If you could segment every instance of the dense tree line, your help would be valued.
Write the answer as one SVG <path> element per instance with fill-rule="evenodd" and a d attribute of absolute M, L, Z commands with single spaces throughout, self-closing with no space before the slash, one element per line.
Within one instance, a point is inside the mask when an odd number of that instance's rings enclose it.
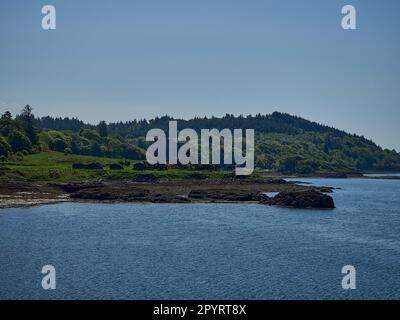
<path fill-rule="evenodd" d="M 126 136 L 137 137 L 145 136 L 148 131 L 154 128 L 159 128 L 167 131 L 169 121 L 177 120 L 179 128 L 190 128 L 200 132 L 201 129 L 211 128 L 215 128 L 220 130 L 225 128 L 232 129 L 243 129 L 252 128 L 258 133 L 281 133 L 295 135 L 304 132 L 331 133 L 339 137 L 349 135 L 344 131 L 285 113 L 275 112 L 271 114 L 261 115 L 235 116 L 231 114 L 227 114 L 223 117 L 219 118 L 215 117 L 197 117 L 187 120 L 179 119 L 175 119 L 168 116 L 158 117 L 148 120 L 147 119 L 112 123 L 107 124 L 107 130 L 110 132 L 126 137 Z M 94 128 L 95 126 L 84 123 L 76 119 L 43 117 L 35 120 L 37 127 L 58 130 L 65 130 L 78 131 L 83 127 Z M 373 142 L 360 137 L 368 143 L 374 146 Z"/>
<path fill-rule="evenodd" d="M 36 119 L 32 113 L 32 109 L 28 104 L 20 114 L 13 118 L 10 112 L 5 112 L 0 119 L 0 156 L 6 157 L 14 153 L 22 153 L 26 154 L 52 150 L 60 152 L 84 155 L 115 157 L 121 158 L 138 159 L 144 159 L 145 151 L 135 145 L 131 139 L 127 139 L 115 134 L 109 134 L 107 126 L 105 122 L 100 122 L 98 126 L 92 126 L 86 125 L 81 121 L 76 119 L 43 117 L 45 118 Z M 42 129 L 39 124 L 51 124 L 52 129 Z"/>
<path fill-rule="evenodd" d="M 55 118 L 48 116 L 44 117 L 35 119 L 35 126 L 38 128 L 45 128 L 55 130 L 65 130 L 77 132 L 83 127 L 91 127 L 93 126 L 84 125 L 86 124 L 82 121 L 75 118 L 67 118 L 69 117 L 63 118 L 59 117 Z"/>
<path fill-rule="evenodd" d="M 336 171 L 387 170 L 400 170 L 400 154 L 393 150 L 384 150 L 368 139 L 284 113 L 275 112 L 269 115 L 241 116 L 226 115 L 221 118 L 211 117 L 195 118 L 188 120 L 177 119 L 179 129 L 191 128 L 197 131 L 208 128 L 225 129 L 241 129 L 253 128 L 256 134 L 256 149 L 255 158 L 257 167 L 276 171 L 286 172 L 309 173 L 317 171 Z M 144 159 L 146 149 L 148 145 L 144 138 L 149 129 L 158 128 L 168 131 L 169 120 L 175 120 L 167 116 L 159 117 L 149 120 L 137 120 L 107 124 L 103 120 L 97 125 L 87 124 L 75 118 L 54 118 L 50 117 L 34 118 L 31 106 L 27 106 L 14 119 L 9 112 L 5 112 L 0 118 L 0 156 L 5 156 L 17 152 L 37 152 L 49 150 L 76 154 L 137 159 Z"/>
<path fill-rule="evenodd" d="M 327 132 L 331 132 L 340 136 L 347 135 L 344 131 L 339 130 L 284 113 L 275 112 L 269 115 L 260 115 L 262 114 L 235 117 L 234 115 L 228 114 L 221 118 L 213 117 L 196 117 L 190 120 L 174 119 L 168 116 L 159 117 L 149 120 L 137 120 L 122 122 L 111 123 L 106 126 L 109 131 L 122 136 L 130 136 L 137 137 L 144 136 L 150 129 L 157 128 L 167 130 L 169 121 L 174 120 L 178 120 L 178 126 L 182 128 L 191 128 L 199 132 L 202 129 L 209 128 L 224 129 L 222 128 L 235 129 L 241 129 L 251 128 L 260 133 L 276 133 L 297 134 L 306 131 L 310 131 L 322 133 Z M 36 120 L 36 125 L 40 128 L 44 128 L 56 130 L 65 130 L 78 131 L 83 127 L 93 127 L 76 119 L 43 117 Z"/>
<path fill-rule="evenodd" d="M 31 152 L 33 146 L 37 145 L 38 141 L 37 131 L 34 126 L 34 116 L 32 113 L 32 108 L 28 105 L 23 108 L 23 110 L 14 120 L 10 112 L 5 112 L 0 119 L 0 156 L 6 156 L 11 153 L 22 152 Z"/>

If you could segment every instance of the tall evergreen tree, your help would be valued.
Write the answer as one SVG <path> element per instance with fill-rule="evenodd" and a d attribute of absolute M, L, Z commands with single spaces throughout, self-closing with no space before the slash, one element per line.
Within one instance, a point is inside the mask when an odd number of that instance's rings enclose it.
<path fill-rule="evenodd" d="M 14 126 L 14 125 L 11 113 L 8 111 L 7 111 L 1 116 L 0 121 L 0 134 L 5 135 L 3 136 L 8 136 Z"/>
<path fill-rule="evenodd" d="M 97 129 L 97 130 L 101 137 L 106 137 L 108 134 L 108 130 L 107 125 L 105 121 L 102 121 L 98 124 Z"/>
<path fill-rule="evenodd" d="M 21 112 L 22 113 L 18 116 L 18 120 L 20 121 L 22 129 L 24 130 L 32 145 L 36 145 L 37 143 L 37 135 L 36 131 L 34 127 L 34 116 L 32 112 L 32 108 L 30 105 L 26 105 Z"/>

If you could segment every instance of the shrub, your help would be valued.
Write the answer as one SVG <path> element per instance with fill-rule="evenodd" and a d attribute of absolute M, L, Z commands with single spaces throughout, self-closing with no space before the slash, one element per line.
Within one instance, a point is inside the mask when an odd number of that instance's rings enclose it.
<path fill-rule="evenodd" d="M 22 152 L 18 152 L 14 154 L 11 157 L 12 160 L 17 161 L 22 161 L 24 160 L 24 156 Z"/>
<path fill-rule="evenodd" d="M 55 179 L 57 179 L 61 177 L 61 176 L 60 172 L 56 169 L 51 169 L 50 168 L 49 173 L 50 178 Z"/>
<path fill-rule="evenodd" d="M 99 133 L 97 131 L 90 129 L 89 129 L 84 128 L 79 131 L 79 135 L 89 140 L 96 140 L 97 142 L 101 141 L 101 137 Z"/>
<path fill-rule="evenodd" d="M 38 153 L 42 152 L 42 150 L 41 146 L 33 146 L 32 149 L 32 153 L 38 154 Z"/>
<path fill-rule="evenodd" d="M 9 143 L 13 151 L 13 152 L 17 152 L 25 150 L 30 151 L 32 146 L 30 141 L 26 135 L 21 132 L 17 130 L 13 130 L 8 137 Z"/>
<path fill-rule="evenodd" d="M 67 143 L 63 140 L 59 138 L 54 139 L 56 140 L 51 141 L 49 145 L 52 150 L 60 152 L 64 152 L 67 147 Z"/>

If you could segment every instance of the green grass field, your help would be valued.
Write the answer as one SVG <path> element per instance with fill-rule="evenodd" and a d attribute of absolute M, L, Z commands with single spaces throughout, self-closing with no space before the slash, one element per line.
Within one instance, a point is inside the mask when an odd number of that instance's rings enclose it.
<path fill-rule="evenodd" d="M 126 159 L 118 159 L 65 154 L 56 152 L 44 152 L 25 156 L 22 159 L 14 156 L 2 164 L 0 164 L 0 181 L 8 180 L 13 180 L 51 182 L 75 182 L 95 180 L 115 180 L 136 179 L 150 175 L 158 179 L 162 178 L 171 179 L 210 178 L 208 177 L 219 178 L 228 176 L 232 173 L 220 171 L 200 171 L 175 169 L 171 169 L 163 171 L 150 171 L 146 170 L 140 171 L 133 170 L 133 163 L 138 161 L 131 161 L 130 165 L 121 170 L 110 170 L 107 165 L 118 163 Z M 102 164 L 104 168 L 102 170 L 72 169 L 72 163 L 93 163 L 93 162 Z"/>

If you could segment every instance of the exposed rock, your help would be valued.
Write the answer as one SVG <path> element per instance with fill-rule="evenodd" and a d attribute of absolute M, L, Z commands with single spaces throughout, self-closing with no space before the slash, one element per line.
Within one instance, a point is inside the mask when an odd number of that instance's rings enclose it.
<path fill-rule="evenodd" d="M 334 188 L 330 187 L 316 187 L 315 190 L 320 192 L 323 193 L 332 193 Z"/>
<path fill-rule="evenodd" d="M 136 163 L 133 165 L 133 169 L 139 171 L 144 170 L 148 170 L 163 171 L 168 169 L 167 165 L 163 164 L 155 164 L 153 165 L 148 163 L 142 162 L 138 163 Z"/>
<path fill-rule="evenodd" d="M 117 195 L 113 194 L 109 192 L 95 189 L 89 189 L 87 190 L 82 190 L 71 194 L 70 197 L 71 199 L 92 200 L 96 200 L 113 201 L 118 199 Z"/>
<path fill-rule="evenodd" d="M 330 209 L 335 208 L 334 202 L 332 197 L 328 195 L 322 193 L 316 190 L 307 190 L 305 191 L 297 191 L 281 192 L 273 198 L 266 198 L 260 201 L 261 203 L 286 207 L 297 208 L 309 208 Z"/>
<path fill-rule="evenodd" d="M 103 166 L 101 164 L 97 163 L 73 163 L 72 165 L 72 169 L 78 169 L 95 170 L 102 170 L 103 168 Z"/>
<path fill-rule="evenodd" d="M 149 197 L 148 201 L 155 203 L 188 203 L 192 201 L 186 197 L 177 195 L 161 194 L 156 194 Z"/>
<path fill-rule="evenodd" d="M 269 202 L 271 198 L 267 195 L 265 193 L 261 193 L 256 196 L 256 200 L 258 201 L 262 204 L 269 204 Z"/>
<path fill-rule="evenodd" d="M 159 179 L 154 174 L 148 173 L 150 174 L 140 174 L 133 179 L 133 181 L 138 182 L 153 182 Z"/>
<path fill-rule="evenodd" d="M 87 188 L 71 194 L 69 198 L 76 199 L 87 200 L 110 201 L 122 201 L 126 202 L 133 201 L 131 202 L 140 201 L 145 201 L 148 196 L 149 196 L 150 192 L 145 189 L 136 188 L 120 189 L 115 190 L 111 188 Z"/>
<path fill-rule="evenodd" d="M 105 185 L 101 182 L 90 182 L 86 183 L 77 183 L 57 184 L 49 184 L 50 186 L 62 188 L 61 189 L 68 193 L 72 193 L 76 192 L 80 190 L 91 188 L 101 188 Z"/>
<path fill-rule="evenodd" d="M 73 183 L 36 183 L 21 181 L 0 181 L 0 202 L 6 206 L 13 206 L 15 202 L 19 207 L 23 201 L 33 203 L 37 200 L 46 203 L 52 201 L 83 201 L 131 202 L 176 203 L 221 203 L 225 202 L 230 203 L 258 203 L 298 208 L 334 208 L 333 199 L 328 195 L 324 195 L 323 192 L 331 192 L 331 187 L 307 187 L 285 182 L 284 180 L 278 181 L 263 179 L 258 180 L 254 179 L 213 179 L 201 180 L 197 179 L 189 180 L 162 180 L 153 175 L 144 173 L 139 175 L 139 179 L 135 181 L 100 181 Z M 271 197 L 279 192 L 277 196 Z M 4 204 L 6 199 L 8 204 Z"/>
<path fill-rule="evenodd" d="M 216 200 L 233 202 L 250 201 L 258 201 L 258 194 L 254 192 L 237 190 L 230 190 L 232 191 L 224 190 L 192 190 L 189 194 L 189 198 L 207 200 Z"/>
<path fill-rule="evenodd" d="M 269 179 L 265 182 L 267 183 L 274 184 L 286 184 L 290 183 L 283 179 L 273 178 L 275 179 Z"/>

